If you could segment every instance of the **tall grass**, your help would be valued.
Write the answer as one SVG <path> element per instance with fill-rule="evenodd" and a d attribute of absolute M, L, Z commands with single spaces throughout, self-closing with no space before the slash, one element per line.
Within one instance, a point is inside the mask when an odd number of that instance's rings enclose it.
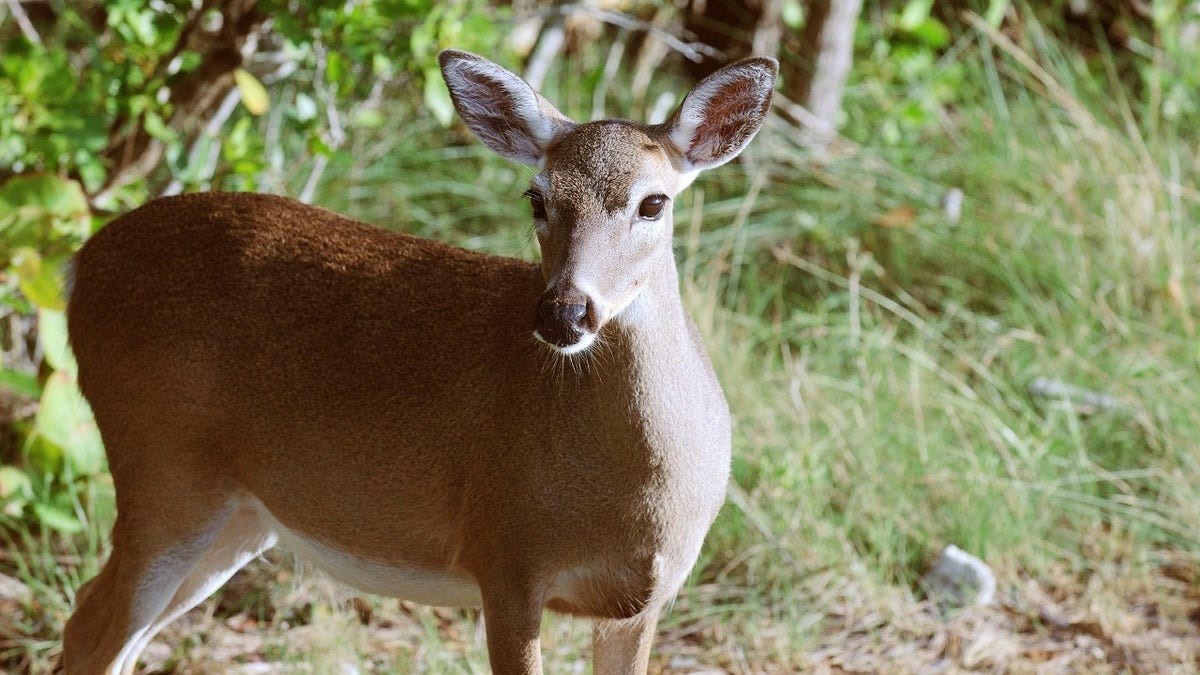
<path fill-rule="evenodd" d="M 1199 473 L 1200 385 L 1194 308 L 1200 193 L 1186 179 L 1197 166 L 1194 132 L 1140 118 L 1115 81 L 1100 89 L 1081 73 L 1087 65 L 1039 32 L 1023 47 L 990 32 L 975 37 L 994 60 L 966 62 L 983 105 L 961 107 L 940 127 L 898 148 L 846 141 L 843 156 L 815 166 L 784 128 L 769 130 L 756 147 L 775 147 L 757 203 L 740 206 L 748 233 L 725 233 L 724 240 L 752 241 L 735 276 L 731 248 L 718 246 L 702 269 L 726 269 L 719 278 L 701 272 L 688 279 L 737 421 L 734 495 L 714 530 L 701 578 L 740 588 L 755 601 L 742 618 L 745 641 L 754 642 L 761 612 L 777 613 L 778 625 L 796 625 L 795 593 L 830 573 L 866 590 L 847 601 L 870 607 L 870 588 L 888 587 L 907 594 L 941 547 L 954 543 L 993 563 L 1009 583 L 1062 565 L 1081 574 L 1120 560 L 1135 575 L 1168 552 L 1200 555 Z M 1038 399 L 1030 389 L 1041 377 L 1108 394 L 1120 403 L 1112 409 L 1084 412 L 1071 401 Z M 965 215 L 955 223 L 936 208 L 939 195 L 951 187 L 966 193 Z M 876 223 L 897 204 L 914 207 L 913 223 L 889 229 Z M 808 628 L 790 634 L 792 654 L 802 653 Z M 831 607 L 812 604 L 803 609 L 831 621 Z M 793 218 L 793 234 L 779 238 L 779 218 Z"/>

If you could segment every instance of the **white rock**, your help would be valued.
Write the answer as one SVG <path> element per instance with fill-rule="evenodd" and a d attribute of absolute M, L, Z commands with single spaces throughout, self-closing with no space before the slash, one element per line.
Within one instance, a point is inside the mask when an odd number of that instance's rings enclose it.
<path fill-rule="evenodd" d="M 951 544 L 943 550 L 931 568 L 921 579 L 921 584 L 932 597 L 944 602 L 950 602 L 962 606 L 973 604 L 979 606 L 990 605 L 994 599 L 996 588 L 996 578 L 991 569 L 980 559 Z"/>

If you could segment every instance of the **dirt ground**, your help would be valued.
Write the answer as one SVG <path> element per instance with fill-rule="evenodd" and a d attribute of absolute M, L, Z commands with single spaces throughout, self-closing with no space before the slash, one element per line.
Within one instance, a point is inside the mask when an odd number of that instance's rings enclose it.
<path fill-rule="evenodd" d="M 1134 577 L 1119 565 L 1102 566 L 1084 577 L 1065 573 L 1004 583 L 993 605 L 947 611 L 932 601 L 914 599 L 910 593 L 869 595 L 832 574 L 815 578 L 796 594 L 812 605 L 814 642 L 798 653 L 765 621 L 763 630 L 752 631 L 707 620 L 670 624 L 660 634 L 651 671 L 659 675 L 813 673 L 1200 673 L 1200 568 L 1188 558 L 1166 556 L 1151 573 Z M 486 672 L 482 630 L 459 611 L 431 610 L 392 600 L 370 601 L 354 597 L 342 603 L 343 611 L 309 603 L 313 581 L 294 583 L 285 567 L 255 563 L 206 604 L 170 626 L 146 652 L 147 672 L 241 674 L 411 672 L 411 661 L 448 664 L 447 672 Z M 45 623 L 23 614 L 20 583 L 8 576 L 0 586 L 0 672 L 45 672 L 57 653 L 56 636 L 42 635 L 42 645 L 53 644 L 34 660 L 18 655 L 31 627 Z M 550 663 L 568 664 L 566 672 L 587 672 L 579 647 L 587 644 L 587 624 L 579 623 L 568 636 L 544 638 L 544 650 L 562 650 Z M 331 653 L 327 662 L 305 664 L 295 654 Z"/>

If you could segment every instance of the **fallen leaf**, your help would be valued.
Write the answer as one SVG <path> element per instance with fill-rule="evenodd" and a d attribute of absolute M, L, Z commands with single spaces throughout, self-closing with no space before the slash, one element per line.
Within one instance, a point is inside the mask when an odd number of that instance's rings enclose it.
<path fill-rule="evenodd" d="M 912 226 L 915 221 L 917 213 L 916 209 L 909 205 L 901 205 L 891 209 L 874 220 L 874 224 L 888 228 L 908 228 Z"/>
<path fill-rule="evenodd" d="M 1166 282 L 1165 290 L 1168 296 L 1175 305 L 1181 308 L 1186 306 L 1186 301 L 1185 294 L 1182 283 L 1178 277 L 1172 277 Z"/>

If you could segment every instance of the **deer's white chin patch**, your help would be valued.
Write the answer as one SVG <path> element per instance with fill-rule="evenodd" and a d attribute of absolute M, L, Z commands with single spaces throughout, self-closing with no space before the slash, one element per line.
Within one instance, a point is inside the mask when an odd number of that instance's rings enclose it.
<path fill-rule="evenodd" d="M 589 332 L 583 333 L 577 342 L 571 345 L 563 346 L 557 345 L 546 340 L 535 330 L 533 334 L 535 338 L 559 354 L 566 356 L 582 353 L 591 347 L 594 343 L 596 339 L 596 334 Z"/>

